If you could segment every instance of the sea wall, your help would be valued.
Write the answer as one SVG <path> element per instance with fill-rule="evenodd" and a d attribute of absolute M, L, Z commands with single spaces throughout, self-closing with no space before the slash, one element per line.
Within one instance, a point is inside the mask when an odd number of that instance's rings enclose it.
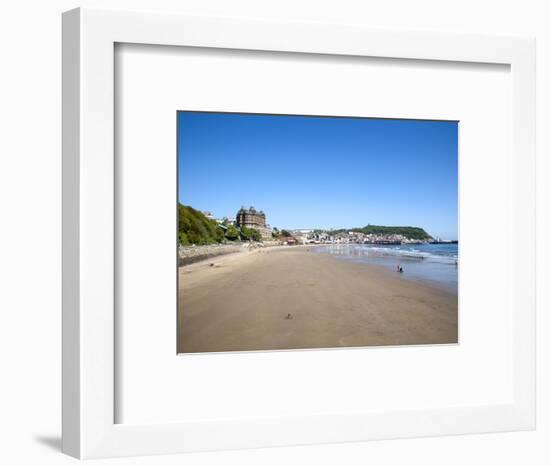
<path fill-rule="evenodd" d="M 221 255 L 246 251 L 256 247 L 253 243 L 238 243 L 234 244 L 218 244 L 195 246 L 197 245 L 187 246 L 179 246 L 178 251 L 178 265 L 180 266 L 189 264 Z"/>

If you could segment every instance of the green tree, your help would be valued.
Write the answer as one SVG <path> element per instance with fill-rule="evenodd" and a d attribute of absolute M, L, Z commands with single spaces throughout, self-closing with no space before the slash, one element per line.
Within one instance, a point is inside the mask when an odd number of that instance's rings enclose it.
<path fill-rule="evenodd" d="M 259 230 L 252 228 L 251 231 L 251 238 L 255 241 L 259 242 L 262 241 L 262 236 Z"/>
<path fill-rule="evenodd" d="M 239 232 L 237 228 L 233 225 L 229 225 L 225 233 L 225 237 L 229 240 L 233 241 L 239 239 Z"/>
<path fill-rule="evenodd" d="M 262 239 L 261 234 L 258 230 L 253 228 L 249 228 L 242 226 L 241 229 L 241 237 L 246 240 L 259 241 L 263 240 Z"/>
<path fill-rule="evenodd" d="M 182 246 L 188 245 L 190 244 L 188 239 L 186 233 L 182 231 L 178 232 L 179 244 L 184 245 Z"/>
<path fill-rule="evenodd" d="M 193 244 L 200 245 L 218 243 L 224 241 L 224 234 L 222 229 L 215 220 L 208 219 L 203 213 L 192 208 L 192 207 L 178 204 L 178 236 L 180 244 Z"/>

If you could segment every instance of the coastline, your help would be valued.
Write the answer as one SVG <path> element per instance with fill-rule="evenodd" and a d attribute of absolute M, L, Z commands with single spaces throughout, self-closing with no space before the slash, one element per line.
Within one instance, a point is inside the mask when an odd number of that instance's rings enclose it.
<path fill-rule="evenodd" d="M 227 256 L 233 256 L 261 250 L 267 250 L 275 248 L 294 248 L 303 247 L 303 245 L 290 246 L 270 244 L 266 245 L 260 243 L 261 245 L 245 243 L 235 244 L 207 245 L 179 247 L 178 254 L 178 267 L 188 267 L 191 265 L 211 262 L 215 257 L 218 263 L 220 257 Z"/>
<path fill-rule="evenodd" d="M 442 288 L 402 277 L 380 265 L 342 261 L 328 255 L 315 253 L 310 246 L 275 246 L 255 249 L 247 253 L 237 252 L 179 267 L 178 353 L 206 352 L 400 345 L 458 343 L 458 302 L 457 295 Z"/>
<path fill-rule="evenodd" d="M 383 266 L 387 269 L 395 271 L 402 267 L 404 272 L 400 277 L 443 288 L 458 294 L 458 254 L 451 250 L 434 250 L 432 245 L 403 245 L 389 246 L 348 244 L 316 249 L 320 253 L 329 254 L 339 259 L 353 262 Z"/>
<path fill-rule="evenodd" d="M 178 246 L 178 267 L 190 265 L 199 262 L 206 261 L 213 258 L 229 254 L 249 252 L 260 249 L 266 249 L 276 247 L 286 247 L 273 243 L 259 243 L 239 242 L 237 243 L 213 244 L 203 245 Z"/>

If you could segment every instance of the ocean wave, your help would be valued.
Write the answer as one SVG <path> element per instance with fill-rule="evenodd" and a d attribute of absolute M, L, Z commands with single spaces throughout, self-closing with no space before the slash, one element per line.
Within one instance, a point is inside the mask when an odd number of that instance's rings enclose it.
<path fill-rule="evenodd" d="M 333 253 L 338 254 L 355 256 L 388 257 L 397 257 L 405 259 L 428 261 L 454 265 L 458 260 L 458 255 L 454 253 L 436 253 L 420 250 L 415 248 L 379 246 L 363 245 L 355 245 L 351 246 L 345 245 L 331 247 Z"/>

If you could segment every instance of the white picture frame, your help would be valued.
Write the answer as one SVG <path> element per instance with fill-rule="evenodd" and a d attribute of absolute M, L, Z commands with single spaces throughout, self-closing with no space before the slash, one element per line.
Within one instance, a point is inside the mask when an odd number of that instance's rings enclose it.
<path fill-rule="evenodd" d="M 535 424 L 535 39 L 446 33 L 378 30 L 329 24 L 291 22 L 283 23 L 227 18 L 215 18 L 87 9 L 76 9 L 63 14 L 63 452 L 79 458 L 89 458 L 138 455 L 410 437 L 533 429 Z M 114 97 L 114 50 L 117 43 L 143 44 L 286 52 L 300 54 L 354 56 L 509 65 L 512 79 L 512 133 L 513 193 L 509 201 L 516 227 L 510 233 L 516 247 L 508 251 L 515 265 L 512 275 L 513 338 L 513 396 L 510 403 L 372 413 L 333 413 L 314 416 L 289 416 L 278 418 L 239 419 L 201 422 L 183 420 L 179 423 L 133 425 L 115 424 L 115 252 Z"/>

